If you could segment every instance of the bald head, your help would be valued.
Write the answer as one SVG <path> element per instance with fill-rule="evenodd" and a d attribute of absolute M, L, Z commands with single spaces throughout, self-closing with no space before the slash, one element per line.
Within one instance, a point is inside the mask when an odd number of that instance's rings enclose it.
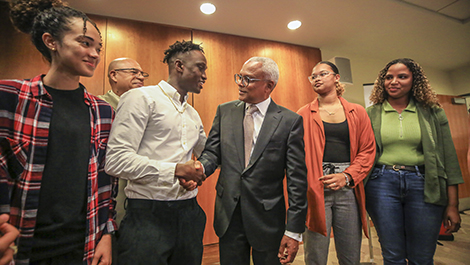
<path fill-rule="evenodd" d="M 127 58 L 119 58 L 114 60 L 109 64 L 108 69 L 108 74 L 109 82 L 114 93 L 120 96 L 124 93 L 130 89 L 140 87 L 144 85 L 144 78 L 142 69 L 139 63 L 133 59 Z"/>

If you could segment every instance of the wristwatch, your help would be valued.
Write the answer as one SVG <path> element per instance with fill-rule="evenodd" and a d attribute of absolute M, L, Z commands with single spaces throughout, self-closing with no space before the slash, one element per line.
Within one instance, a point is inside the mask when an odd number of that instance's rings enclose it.
<path fill-rule="evenodd" d="M 343 174 L 345 177 L 346 186 L 351 187 L 355 186 L 354 185 L 354 181 L 352 177 L 350 179 L 350 176 L 348 174 L 344 173 Z"/>

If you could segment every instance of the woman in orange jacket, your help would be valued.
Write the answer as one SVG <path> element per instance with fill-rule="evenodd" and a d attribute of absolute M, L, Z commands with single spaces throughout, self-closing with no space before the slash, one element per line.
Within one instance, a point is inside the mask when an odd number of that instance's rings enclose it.
<path fill-rule="evenodd" d="M 308 175 L 308 200 L 307 229 L 304 235 L 305 264 L 327 264 L 331 228 L 333 227 L 337 256 L 339 264 L 360 264 L 361 230 L 361 224 L 366 235 L 368 237 L 363 180 L 373 166 L 375 155 L 375 141 L 370 121 L 364 108 L 357 104 L 350 103 L 341 97 L 344 91 L 344 86 L 339 82 L 340 78 L 339 71 L 333 63 L 326 61 L 322 61 L 313 68 L 312 75 L 308 77 L 314 90 L 318 95 L 317 99 L 301 108 L 298 112 L 303 118 L 305 132 L 304 137 Z"/>

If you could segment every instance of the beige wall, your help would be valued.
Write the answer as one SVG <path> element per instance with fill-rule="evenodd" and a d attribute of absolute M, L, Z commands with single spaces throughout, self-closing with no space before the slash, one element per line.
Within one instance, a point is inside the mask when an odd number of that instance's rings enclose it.
<path fill-rule="evenodd" d="M 452 85 L 454 89 L 455 95 L 459 95 L 468 94 L 470 93 L 470 65 L 469 65 L 462 67 L 450 72 L 450 76 L 452 81 Z"/>
<path fill-rule="evenodd" d="M 328 49 L 328 47 L 321 47 L 323 60 L 328 60 L 336 56 L 350 58 L 353 79 L 354 85 L 346 85 L 346 92 L 343 96 L 349 101 L 363 105 L 364 105 L 364 101 L 363 84 L 368 83 L 374 83 L 379 71 L 390 61 L 397 58 L 391 58 L 387 60 L 380 59 L 356 55 L 356 54 L 342 52 Z M 431 85 L 437 94 L 450 95 L 460 95 L 466 93 L 470 93 L 470 66 L 450 73 L 423 65 L 422 66 L 429 80 Z M 459 90 L 458 87 L 464 87 Z"/>

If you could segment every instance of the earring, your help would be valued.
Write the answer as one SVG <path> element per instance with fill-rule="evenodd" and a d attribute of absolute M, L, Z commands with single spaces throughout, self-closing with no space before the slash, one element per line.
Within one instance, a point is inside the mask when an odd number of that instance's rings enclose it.
<path fill-rule="evenodd" d="M 53 47 L 50 49 L 53 51 L 57 50 Z"/>

